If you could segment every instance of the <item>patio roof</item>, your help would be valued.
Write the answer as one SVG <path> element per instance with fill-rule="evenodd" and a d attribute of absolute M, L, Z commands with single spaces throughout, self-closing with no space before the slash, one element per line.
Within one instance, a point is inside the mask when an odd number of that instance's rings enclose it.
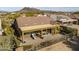
<path fill-rule="evenodd" d="M 38 25 L 26 27 L 20 27 L 21 31 L 27 32 L 39 30 L 51 28 L 56 25 L 46 24 L 44 25 Z"/>

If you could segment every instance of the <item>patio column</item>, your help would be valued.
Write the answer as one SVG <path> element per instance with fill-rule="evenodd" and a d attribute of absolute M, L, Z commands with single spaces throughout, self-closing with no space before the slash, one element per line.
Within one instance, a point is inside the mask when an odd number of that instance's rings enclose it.
<path fill-rule="evenodd" d="M 77 20 L 76 25 L 78 25 L 78 21 Z"/>
<path fill-rule="evenodd" d="M 40 34 L 42 37 L 42 31 L 41 29 Z"/>
<path fill-rule="evenodd" d="M 54 34 L 56 34 L 56 27 L 54 27 Z"/>
<path fill-rule="evenodd" d="M 52 27 L 51 32 L 53 36 L 54 33 L 54 29 Z"/>
<path fill-rule="evenodd" d="M 51 33 L 53 36 L 53 29 L 51 29 Z"/>
<path fill-rule="evenodd" d="M 40 36 L 43 40 L 42 34 L 43 35 L 42 31 L 44 30 L 40 30 Z"/>
<path fill-rule="evenodd" d="M 24 43 L 24 32 L 22 32 L 22 40 Z"/>
<path fill-rule="evenodd" d="M 48 30 L 46 28 L 46 33 L 48 33 Z"/>

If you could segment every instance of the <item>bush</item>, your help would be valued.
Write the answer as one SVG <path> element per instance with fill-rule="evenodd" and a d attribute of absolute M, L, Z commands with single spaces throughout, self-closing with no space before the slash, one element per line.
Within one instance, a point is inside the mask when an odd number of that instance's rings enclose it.
<path fill-rule="evenodd" d="M 20 42 L 17 38 L 16 40 L 16 37 L 12 35 L 8 35 L 10 36 L 0 36 L 0 51 L 10 51 L 14 50 L 19 46 Z"/>
<path fill-rule="evenodd" d="M 66 34 L 69 34 L 70 36 L 77 35 L 77 31 L 78 30 L 67 27 L 62 27 L 61 33 L 62 32 Z"/>
<path fill-rule="evenodd" d="M 14 31 L 13 28 L 9 27 L 6 27 L 4 30 L 5 35 L 14 35 Z"/>

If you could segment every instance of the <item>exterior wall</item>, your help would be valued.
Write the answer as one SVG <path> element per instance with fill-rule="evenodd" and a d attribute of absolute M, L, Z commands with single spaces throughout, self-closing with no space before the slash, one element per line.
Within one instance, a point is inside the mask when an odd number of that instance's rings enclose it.
<path fill-rule="evenodd" d="M 17 24 L 16 20 L 15 19 L 13 26 L 12 24 L 14 31 L 15 29 L 15 34 L 18 38 L 19 37 L 23 34 L 22 33 Z"/>
<path fill-rule="evenodd" d="M 26 46 L 21 46 L 17 48 L 16 47 L 16 51 L 24 51 L 33 49 L 33 46 L 31 45 L 24 45 Z"/>
<path fill-rule="evenodd" d="M 20 47 L 16 48 L 16 51 L 24 51 L 23 48 L 24 47 Z"/>

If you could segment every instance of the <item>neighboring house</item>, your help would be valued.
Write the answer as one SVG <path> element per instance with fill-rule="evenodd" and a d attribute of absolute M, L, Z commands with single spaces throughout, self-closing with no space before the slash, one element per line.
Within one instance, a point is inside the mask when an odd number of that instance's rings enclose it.
<path fill-rule="evenodd" d="M 78 23 L 79 26 L 79 15 L 74 15 L 71 17 L 74 17 L 74 19 L 77 19 Z"/>
<path fill-rule="evenodd" d="M 78 22 L 78 20 L 77 19 L 73 19 L 67 16 L 63 15 L 52 15 L 51 18 L 55 21 L 57 21 L 63 24 L 72 24 L 70 23 L 74 24 L 77 24 Z"/>
<path fill-rule="evenodd" d="M 77 24 L 77 20 L 73 19 L 60 19 L 59 22 L 61 22 L 63 24 Z"/>

